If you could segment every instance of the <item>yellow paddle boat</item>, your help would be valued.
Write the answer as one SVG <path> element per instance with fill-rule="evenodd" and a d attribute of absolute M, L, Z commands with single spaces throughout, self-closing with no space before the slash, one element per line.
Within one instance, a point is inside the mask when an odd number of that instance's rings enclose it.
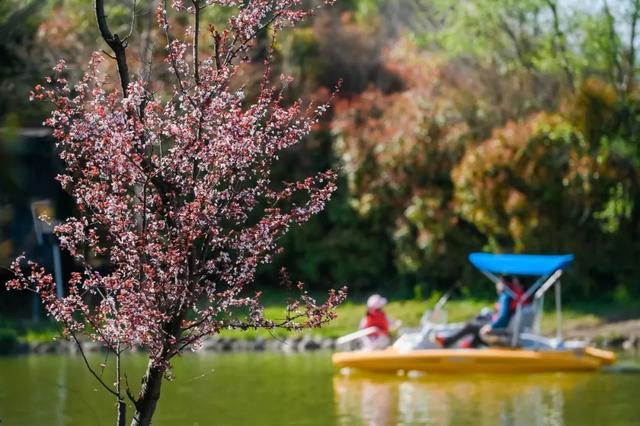
<path fill-rule="evenodd" d="M 456 333 L 464 324 L 447 324 L 444 306 L 450 294 L 445 294 L 431 311 L 427 311 L 421 321 L 421 327 L 416 330 L 405 330 L 391 347 L 383 350 L 361 350 L 336 352 L 331 359 L 336 367 L 383 372 L 420 371 L 430 373 L 521 373 L 567 371 L 592 371 L 615 362 L 615 353 L 587 346 L 586 342 L 577 340 L 566 340 L 562 339 L 561 290 L 560 278 L 564 269 L 572 263 L 574 255 L 531 255 L 472 253 L 468 260 L 493 282 L 498 282 L 500 275 L 534 276 L 538 278 L 522 296 L 516 298 L 517 304 L 508 327 L 503 347 L 464 348 L 442 348 L 432 342 L 432 334 L 444 335 Z M 551 288 L 555 288 L 555 296 L 557 327 L 555 337 L 551 338 L 540 335 L 540 321 L 543 311 L 544 296 Z M 377 331 L 373 328 L 359 331 L 338 339 L 338 347 L 349 347 L 358 342 L 366 341 L 367 335 Z"/>

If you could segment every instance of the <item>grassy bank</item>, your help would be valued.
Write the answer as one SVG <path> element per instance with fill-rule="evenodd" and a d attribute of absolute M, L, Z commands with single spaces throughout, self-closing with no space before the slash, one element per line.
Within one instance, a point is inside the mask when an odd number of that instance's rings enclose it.
<path fill-rule="evenodd" d="M 615 303 L 586 302 L 574 303 L 563 308 L 563 330 L 573 330 L 594 327 L 608 322 L 634 318 L 640 318 L 640 301 L 638 302 L 621 304 Z M 357 330 L 359 323 L 365 312 L 365 303 L 354 303 L 348 302 L 338 308 L 336 320 L 320 329 L 308 330 L 308 334 L 324 337 L 338 337 Z M 389 316 L 393 319 L 402 321 L 402 327 L 415 327 L 419 325 L 420 319 L 425 311 L 435 305 L 435 300 L 420 301 L 412 300 L 391 301 L 385 309 Z M 446 309 L 449 322 L 457 322 L 464 321 L 474 316 L 484 307 L 492 307 L 494 300 L 454 300 L 447 303 Z M 554 307 L 550 300 L 541 323 L 542 333 L 551 333 L 555 331 L 556 321 Z M 232 331 L 225 331 L 222 336 L 240 338 L 269 337 L 270 333 L 263 331 L 255 331 L 251 330 L 246 332 Z M 273 305 L 265 309 L 267 317 L 276 319 L 281 317 L 284 310 L 283 306 Z M 280 338 L 287 337 L 293 334 L 282 330 L 277 330 L 272 334 Z"/>
<path fill-rule="evenodd" d="M 640 317 L 640 301 L 626 304 L 585 302 L 574 303 L 563 310 L 563 329 L 567 331 L 598 326 L 609 322 Z M 0 321 L 0 340 L 14 340 L 27 343 L 48 342 L 59 333 L 53 324 L 48 322 L 37 323 L 8 321 Z M 364 303 L 347 302 L 338 308 L 336 320 L 322 328 L 309 330 L 305 333 L 316 336 L 335 338 L 355 331 L 365 311 Z M 435 305 L 435 300 L 418 301 L 413 299 L 402 301 L 390 301 L 385 310 L 392 319 L 402 321 L 402 327 L 417 327 L 425 310 Z M 449 322 L 459 322 L 474 316 L 485 306 L 492 306 L 493 300 L 452 300 L 446 306 Z M 263 330 L 252 330 L 244 331 L 229 330 L 222 333 L 223 337 L 238 338 L 268 338 L 272 337 L 285 338 L 296 334 L 285 330 L 277 330 L 270 332 Z M 555 313 L 553 309 L 552 300 L 548 304 L 548 310 L 542 320 L 542 330 L 545 334 L 555 331 Z M 264 308 L 267 318 L 276 319 L 283 318 L 284 306 L 273 303 Z"/>

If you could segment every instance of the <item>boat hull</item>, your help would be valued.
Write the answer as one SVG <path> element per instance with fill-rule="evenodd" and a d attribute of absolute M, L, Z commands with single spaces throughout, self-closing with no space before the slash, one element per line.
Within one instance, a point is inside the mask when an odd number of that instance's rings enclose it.
<path fill-rule="evenodd" d="M 565 371 L 592 371 L 615 362 L 616 357 L 612 352 L 589 348 L 566 350 L 540 351 L 517 349 L 430 349 L 401 352 L 391 349 L 368 352 L 341 352 L 333 354 L 332 361 L 335 366 L 382 372 L 411 371 L 420 371 L 434 373 L 519 373 Z"/>

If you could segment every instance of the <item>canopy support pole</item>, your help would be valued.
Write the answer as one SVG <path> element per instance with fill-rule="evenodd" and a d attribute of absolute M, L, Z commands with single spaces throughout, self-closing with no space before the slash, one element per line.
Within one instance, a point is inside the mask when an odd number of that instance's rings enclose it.
<path fill-rule="evenodd" d="M 561 294 L 561 284 L 559 280 L 558 280 L 555 287 L 555 291 L 556 311 L 557 322 L 556 339 L 559 345 L 562 340 L 562 317 Z"/>
<path fill-rule="evenodd" d="M 544 283 L 540 288 L 536 290 L 535 286 L 531 287 L 525 294 L 525 298 L 535 291 L 535 297 L 538 298 L 543 294 L 556 282 L 557 282 L 562 274 L 562 270 L 556 270 Z"/>
<path fill-rule="evenodd" d="M 521 318 L 522 316 L 522 304 L 518 303 L 515 314 L 513 332 L 511 346 L 515 348 L 519 343 Z"/>
<path fill-rule="evenodd" d="M 481 270 L 481 272 L 495 284 L 503 280 L 499 277 L 492 273 L 487 271 Z M 516 295 L 509 287 L 505 286 L 503 290 L 515 299 Z"/>
<path fill-rule="evenodd" d="M 534 327 L 533 329 L 535 333 L 539 335 L 540 333 L 541 322 L 544 311 L 544 294 L 539 295 L 541 296 L 535 298 L 534 302 L 535 306 L 535 314 Z"/>
<path fill-rule="evenodd" d="M 548 275 L 540 276 L 530 287 L 524 294 L 523 297 L 525 300 L 531 297 L 536 290 L 542 285 L 544 284 L 546 280 L 550 277 L 549 273 Z"/>
<path fill-rule="evenodd" d="M 495 284 L 496 284 L 501 280 L 499 277 L 492 273 L 484 270 L 480 270 L 481 274 L 482 273 L 488 278 Z"/>

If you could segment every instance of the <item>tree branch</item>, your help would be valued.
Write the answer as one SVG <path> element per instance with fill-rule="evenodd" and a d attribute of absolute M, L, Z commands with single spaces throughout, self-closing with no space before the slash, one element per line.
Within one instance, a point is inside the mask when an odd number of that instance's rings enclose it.
<path fill-rule="evenodd" d="M 610 58 L 617 73 L 617 75 L 613 74 L 612 83 L 615 85 L 616 89 L 619 89 L 624 74 L 622 69 L 622 65 L 619 59 L 619 51 L 620 47 L 615 30 L 615 19 L 611 13 L 607 1 L 605 0 L 603 10 L 607 18 L 609 40 L 611 44 Z"/>
<path fill-rule="evenodd" d="M 171 45 L 173 41 L 170 34 L 168 25 L 167 8 L 167 1 L 163 0 L 162 14 L 164 22 L 162 26 L 169 48 L 169 56 L 171 59 L 171 67 L 173 70 L 177 80 L 180 91 L 184 93 L 185 91 L 182 79 L 177 68 L 177 63 L 171 51 Z"/>
<path fill-rule="evenodd" d="M 509 38 L 512 42 L 518 59 L 522 66 L 528 70 L 531 70 L 533 67 L 531 61 L 525 57 L 525 53 L 523 50 L 519 39 L 504 17 L 500 15 L 498 18 L 503 29 L 506 33 Z"/>
<path fill-rule="evenodd" d="M 106 16 L 104 10 L 104 0 L 95 0 L 95 12 L 98 25 L 102 38 L 113 51 L 116 59 L 122 89 L 124 98 L 128 95 L 128 86 L 130 82 L 129 72 L 126 57 L 126 43 L 119 38 L 118 34 L 113 34 L 109 28 L 106 20 Z"/>
<path fill-rule="evenodd" d="M 575 80 L 570 65 L 567 54 L 566 38 L 560 27 L 560 22 L 557 8 L 557 4 L 555 0 L 545 0 L 552 14 L 555 43 L 561 56 L 562 63 L 562 67 L 565 73 L 571 91 L 575 90 Z"/>
<path fill-rule="evenodd" d="M 625 84 L 625 89 L 627 93 L 630 93 L 633 89 L 635 81 L 635 55 L 636 51 L 635 46 L 636 33 L 637 22 L 640 16 L 640 0 L 634 0 L 634 7 L 630 27 L 630 31 L 629 48 L 627 58 L 627 63 L 628 67 Z"/>
<path fill-rule="evenodd" d="M 195 9 L 194 14 L 194 25 L 193 48 L 194 74 L 194 77 L 196 85 L 200 85 L 199 68 L 199 43 L 200 21 L 200 9 L 199 0 L 192 0 L 193 5 Z"/>
<path fill-rule="evenodd" d="M 215 31 L 213 36 L 214 40 L 214 55 L 216 67 L 216 71 L 221 69 L 221 61 L 220 57 L 221 47 L 221 38 L 220 34 L 216 31 Z"/>
<path fill-rule="evenodd" d="M 236 34 L 227 52 L 224 62 L 224 66 L 228 66 L 231 62 L 236 56 L 247 44 L 258 36 L 261 32 L 265 30 L 278 18 L 282 15 L 282 11 L 276 11 L 269 19 L 260 26 L 254 30 L 253 34 L 252 34 L 241 42 L 240 45 L 233 49 L 232 48 L 238 40 L 238 34 Z"/>
<path fill-rule="evenodd" d="M 153 11 L 155 10 L 157 0 L 152 0 L 149 9 L 150 11 L 143 21 L 144 25 L 142 36 L 142 58 L 141 58 L 143 66 L 142 77 L 144 81 L 148 82 L 151 76 L 153 49 L 152 30 L 154 19 L 153 20 L 154 15 Z"/>

